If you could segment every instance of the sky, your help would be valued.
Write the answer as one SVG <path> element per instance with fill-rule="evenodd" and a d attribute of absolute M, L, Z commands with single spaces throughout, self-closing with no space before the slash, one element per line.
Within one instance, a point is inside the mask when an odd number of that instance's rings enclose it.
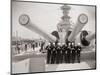
<path fill-rule="evenodd" d="M 59 4 L 49 4 L 41 3 L 25 2 L 14 2 L 16 1 L 12 2 L 12 36 L 16 36 L 16 32 L 19 34 L 17 35 L 23 38 L 28 38 L 33 39 L 40 38 L 41 36 L 34 32 L 33 32 L 26 28 L 20 25 L 18 20 L 20 15 L 25 14 L 29 15 L 30 18 L 32 23 L 34 23 L 36 26 L 45 31 L 45 32 L 50 34 L 52 31 L 57 30 L 57 25 L 61 20 L 62 15 L 63 17 L 62 10 L 59 8 L 63 5 Z M 93 6 L 85 6 L 73 5 L 69 5 L 71 8 L 70 12 L 69 10 L 69 15 L 71 18 L 70 20 L 75 24 L 79 15 L 82 13 L 85 13 L 88 17 L 88 22 L 83 29 L 84 31 L 84 29 L 90 31 L 94 33 L 95 31 L 95 7 Z M 73 27 L 75 26 L 74 24 Z"/>

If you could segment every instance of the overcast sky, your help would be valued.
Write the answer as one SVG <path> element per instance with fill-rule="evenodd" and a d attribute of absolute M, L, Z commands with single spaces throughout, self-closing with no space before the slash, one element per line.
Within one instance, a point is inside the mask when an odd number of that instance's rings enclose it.
<path fill-rule="evenodd" d="M 36 38 L 40 37 L 37 33 L 33 32 L 26 28 L 20 25 L 18 21 L 19 17 L 21 14 L 25 14 L 29 15 L 30 18 L 32 23 L 36 24 L 36 25 L 47 33 L 51 33 L 52 31 L 57 30 L 57 25 L 61 20 L 61 18 L 63 14 L 62 15 L 62 10 L 59 8 L 63 5 L 57 4 L 51 4 L 39 3 L 23 2 L 13 2 L 12 5 L 12 35 L 14 36 L 16 35 L 16 31 L 18 32 L 18 36 L 25 38 Z M 85 29 L 90 31 L 95 32 L 95 7 L 91 6 L 81 6 L 73 5 L 69 5 L 71 8 L 69 15 L 70 16 L 73 23 L 76 23 L 77 18 L 79 14 L 83 13 L 87 14 L 89 20 L 88 21 L 88 22 L 84 28 Z"/>

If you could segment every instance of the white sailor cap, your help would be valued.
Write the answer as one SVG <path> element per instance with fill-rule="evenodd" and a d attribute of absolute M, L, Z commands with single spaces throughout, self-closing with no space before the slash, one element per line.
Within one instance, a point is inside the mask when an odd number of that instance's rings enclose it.
<path fill-rule="evenodd" d="M 62 43 L 63 46 L 65 43 Z"/>
<path fill-rule="evenodd" d="M 61 45 L 61 43 L 58 43 L 58 45 Z"/>
<path fill-rule="evenodd" d="M 55 43 L 52 44 L 55 45 Z"/>
<path fill-rule="evenodd" d="M 79 46 L 81 46 L 81 44 L 79 43 L 76 44 Z"/>

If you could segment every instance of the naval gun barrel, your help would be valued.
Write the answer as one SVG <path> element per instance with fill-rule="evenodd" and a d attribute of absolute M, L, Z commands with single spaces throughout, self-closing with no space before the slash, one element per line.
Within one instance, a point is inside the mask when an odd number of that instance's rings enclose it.
<path fill-rule="evenodd" d="M 91 34 L 87 36 L 86 35 L 86 40 L 89 41 L 93 40 L 95 37 L 95 33 L 93 33 Z"/>
<path fill-rule="evenodd" d="M 77 36 L 77 35 L 82 29 L 86 24 L 88 22 L 88 18 L 86 14 L 80 14 L 77 20 L 75 27 L 68 38 L 68 41 L 74 41 L 76 36 Z"/>
<path fill-rule="evenodd" d="M 19 16 L 19 23 L 23 26 L 29 29 L 30 30 L 35 32 L 42 36 L 46 39 L 51 42 L 55 42 L 56 41 L 56 37 L 52 36 L 51 34 L 47 33 L 43 30 L 38 27 L 33 23 L 31 21 L 29 16 L 25 14 L 21 14 L 23 15 Z"/>

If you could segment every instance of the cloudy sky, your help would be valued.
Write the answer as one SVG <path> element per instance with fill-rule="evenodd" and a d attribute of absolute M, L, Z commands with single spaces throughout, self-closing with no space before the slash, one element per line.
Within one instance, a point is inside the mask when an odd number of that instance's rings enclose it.
<path fill-rule="evenodd" d="M 20 25 L 18 20 L 20 15 L 22 14 L 26 14 L 29 15 L 30 18 L 32 23 L 36 24 L 36 26 L 43 30 L 47 33 L 51 33 L 52 31 L 57 30 L 57 25 L 61 20 L 61 18 L 63 14 L 62 15 L 62 10 L 59 8 L 63 5 L 59 4 L 50 4 L 40 3 L 24 2 L 12 2 L 12 35 L 15 36 L 16 36 L 16 31 L 18 32 L 18 36 L 22 37 L 23 38 L 38 38 L 40 37 L 37 33 L 33 32 L 26 28 Z M 87 14 L 88 18 L 89 19 L 87 24 L 86 25 L 83 29 L 89 30 L 90 31 L 95 32 L 95 7 L 93 6 L 84 6 L 72 5 L 68 5 L 72 8 L 71 9 L 69 13 L 70 18 L 71 16 L 71 21 L 75 24 L 77 20 L 78 15 L 82 13 L 83 13 Z"/>

